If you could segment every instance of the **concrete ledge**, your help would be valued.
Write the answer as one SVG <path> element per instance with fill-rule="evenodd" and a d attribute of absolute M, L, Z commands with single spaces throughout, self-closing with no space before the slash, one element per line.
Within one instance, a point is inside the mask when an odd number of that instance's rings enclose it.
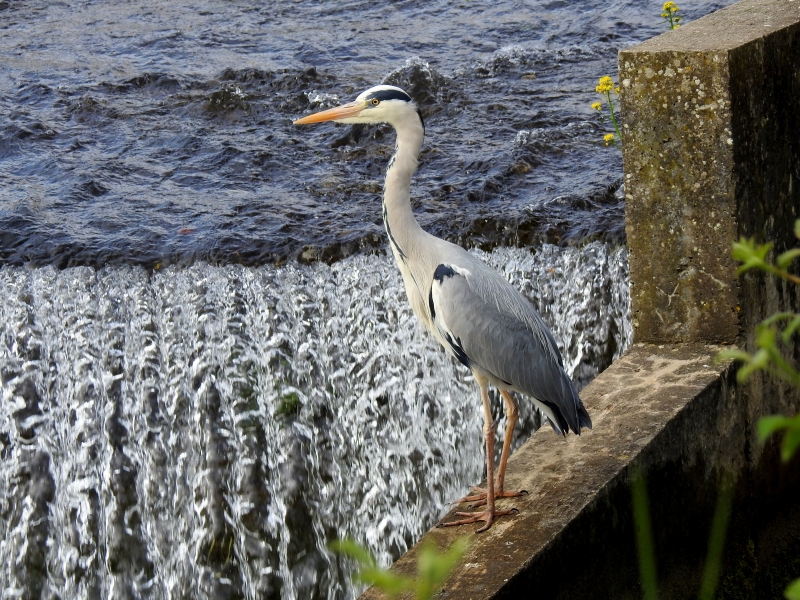
<path fill-rule="evenodd" d="M 595 430 L 563 440 L 546 428 L 538 432 L 510 458 L 507 480 L 508 489 L 527 489 L 530 495 L 500 504 L 517 506 L 521 514 L 499 519 L 488 532 L 474 536 L 475 526 L 432 529 L 426 536 L 444 549 L 461 536 L 470 535 L 473 543 L 462 565 L 456 570 L 438 598 L 478 599 L 520 597 L 534 588 L 542 598 L 585 598 L 638 597 L 638 576 L 630 507 L 629 477 L 633 464 L 650 474 L 669 470 L 692 473 L 697 485 L 675 492 L 672 500 L 689 501 L 701 520 L 707 520 L 720 476 L 731 469 L 743 469 L 746 463 L 738 450 L 744 446 L 743 414 L 730 415 L 725 408 L 733 392 L 730 366 L 713 362 L 720 347 L 700 345 L 658 346 L 638 344 L 581 392 L 594 421 Z M 401 558 L 392 568 L 409 575 L 415 572 L 417 546 Z M 680 517 L 687 522 L 698 519 L 687 510 Z M 380 594 L 370 589 L 362 598 L 381 598 Z M 709 496 L 710 502 L 697 502 L 697 494 Z"/>

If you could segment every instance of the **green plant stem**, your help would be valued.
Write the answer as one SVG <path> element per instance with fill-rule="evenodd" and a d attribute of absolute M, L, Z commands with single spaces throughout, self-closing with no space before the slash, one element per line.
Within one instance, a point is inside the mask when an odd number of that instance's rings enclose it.
<path fill-rule="evenodd" d="M 800 284 L 800 277 L 793 275 L 787 271 L 776 267 L 770 264 L 766 264 L 763 269 L 781 278 L 789 281 L 796 284 Z"/>
<path fill-rule="evenodd" d="M 611 98 L 611 91 L 607 91 L 605 94 L 607 98 L 607 101 L 609 105 L 612 122 L 618 138 L 622 144 L 622 136 L 615 116 L 614 109 L 614 104 Z"/>
<path fill-rule="evenodd" d="M 646 485 L 642 472 L 635 471 L 631 484 L 633 507 L 633 512 L 637 549 L 638 553 L 640 574 L 644 600 L 657 600 L 658 596 L 657 585 L 657 578 L 654 551 L 652 529 L 649 512 Z"/>
<path fill-rule="evenodd" d="M 718 585 L 722 562 L 725 539 L 733 500 L 733 486 L 728 482 L 724 482 L 718 496 L 713 519 L 711 535 L 709 541 L 707 557 L 704 570 L 699 600 L 713 600 Z"/>

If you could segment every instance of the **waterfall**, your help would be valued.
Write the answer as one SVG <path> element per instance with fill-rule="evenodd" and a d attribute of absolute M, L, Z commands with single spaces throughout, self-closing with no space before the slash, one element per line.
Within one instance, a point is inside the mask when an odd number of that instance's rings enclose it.
<path fill-rule="evenodd" d="M 483 477 L 482 413 L 478 389 L 467 370 L 443 352 L 416 324 L 391 257 L 378 254 L 353 256 L 333 264 L 248 267 L 199 264 L 151 271 L 138 267 L 0 268 L 0 374 L 3 378 L 0 411 L 0 559 L 5 567 L 0 579 L 6 597 L 121 598 L 352 598 L 358 591 L 350 581 L 350 564 L 326 550 L 330 540 L 348 536 L 367 546 L 384 565 L 397 558 L 446 512 L 448 505 Z M 511 248 L 475 253 L 501 271 L 536 304 L 564 352 L 566 369 L 583 385 L 631 342 L 626 250 L 596 241 L 579 247 L 542 246 L 535 252 Z M 538 417 L 529 402 L 522 401 L 516 447 L 538 426 Z"/>

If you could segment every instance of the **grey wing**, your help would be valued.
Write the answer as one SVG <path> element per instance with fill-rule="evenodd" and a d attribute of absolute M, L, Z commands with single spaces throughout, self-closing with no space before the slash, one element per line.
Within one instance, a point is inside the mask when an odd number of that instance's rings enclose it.
<path fill-rule="evenodd" d="M 501 381 L 529 395 L 549 409 L 547 413 L 552 413 L 551 424 L 559 434 L 569 429 L 579 434 L 581 426 L 591 428 L 591 421 L 572 383 L 563 368 L 561 357 L 554 339 L 538 314 L 528 301 L 501 276 L 482 264 L 471 263 L 464 268 L 453 264 L 440 264 L 434 272 L 429 298 L 429 308 L 434 325 L 454 356 L 470 368 L 479 367 Z"/>

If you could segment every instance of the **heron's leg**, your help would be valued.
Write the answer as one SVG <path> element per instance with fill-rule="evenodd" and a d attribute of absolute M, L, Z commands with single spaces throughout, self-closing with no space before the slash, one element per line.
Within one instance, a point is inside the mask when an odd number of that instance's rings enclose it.
<path fill-rule="evenodd" d="M 497 478 L 496 493 L 505 497 L 504 492 L 504 481 L 507 462 L 510 452 L 510 448 L 513 436 L 514 429 L 518 420 L 518 408 L 513 398 L 509 392 L 505 390 L 501 390 L 506 409 L 507 423 L 504 439 L 504 443 L 501 455 Z M 512 492 L 511 495 L 516 496 L 522 495 L 522 492 Z"/>
<path fill-rule="evenodd" d="M 525 491 L 508 492 L 504 491 L 504 481 L 507 462 L 510 452 L 510 448 L 514 429 L 518 419 L 518 408 L 511 394 L 507 391 L 501 389 L 501 393 L 506 408 L 507 424 L 505 432 L 504 442 L 497 474 L 497 482 L 494 493 L 494 498 L 514 497 L 518 497 L 528 493 Z M 469 495 L 461 499 L 460 502 L 469 502 L 476 503 L 475 506 L 481 505 L 485 502 L 487 495 L 487 490 L 477 487 L 473 487 L 474 495 Z"/>
<path fill-rule="evenodd" d="M 488 380 L 476 377 L 481 390 L 481 395 L 484 411 L 484 426 L 483 430 L 486 444 L 487 478 L 486 510 L 482 512 L 456 512 L 455 514 L 466 518 L 442 524 L 444 526 L 453 526 L 483 521 L 486 523 L 476 531 L 481 532 L 489 529 L 495 517 L 506 515 L 517 511 L 515 509 L 499 511 L 495 510 L 494 454 L 494 442 L 495 430 L 491 412 L 491 407 L 488 392 Z"/>

